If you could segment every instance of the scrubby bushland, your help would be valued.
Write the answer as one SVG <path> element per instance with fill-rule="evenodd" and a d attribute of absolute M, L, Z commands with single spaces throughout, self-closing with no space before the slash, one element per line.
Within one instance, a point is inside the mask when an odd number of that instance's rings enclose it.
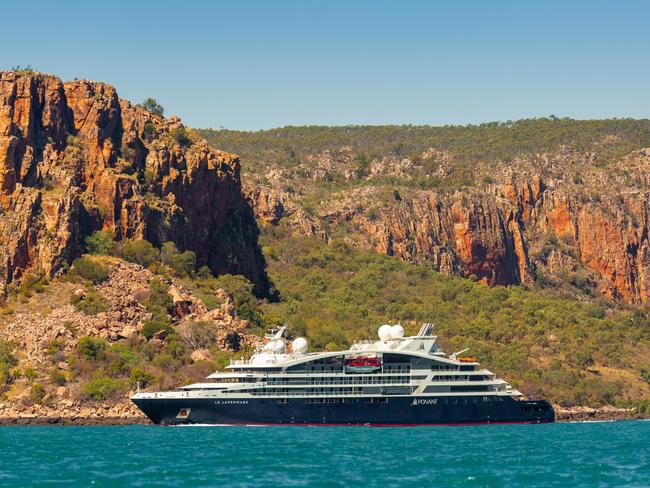
<path fill-rule="evenodd" d="M 80 257 L 75 260 L 71 268 L 72 275 L 75 275 L 87 280 L 95 284 L 105 281 L 108 277 L 109 271 L 108 267 L 102 264 L 96 260 L 88 257 Z"/>
<path fill-rule="evenodd" d="M 147 267 L 158 261 L 160 255 L 160 251 L 150 243 L 144 240 L 127 240 L 119 243 L 118 251 L 118 255 L 127 261 L 133 262 L 141 265 Z"/>
<path fill-rule="evenodd" d="M 166 285 L 157 277 L 151 280 L 149 285 L 150 293 L 149 298 L 146 303 L 147 311 L 152 314 L 152 319 L 145 321 L 142 333 L 148 340 L 157 332 L 163 330 L 167 334 L 173 333 L 171 322 L 169 317 L 169 313 L 173 304 L 172 300 L 168 293 Z"/>
<path fill-rule="evenodd" d="M 442 344 L 448 353 L 465 347 L 485 365 L 533 396 L 541 395 L 564 404 L 605 404 L 639 396 L 635 383 L 623 383 L 620 375 L 607 373 L 613 370 L 627 371 L 645 382 L 639 371 L 650 370 L 650 358 L 644 353 L 650 346 L 650 316 L 646 310 L 632 307 L 620 308 L 603 301 L 580 302 L 555 296 L 551 291 L 527 290 L 519 286 L 491 288 L 465 279 L 445 276 L 424 265 L 412 265 L 392 257 L 353 249 L 340 241 L 327 245 L 317 240 L 285 238 L 281 242 L 265 242 L 270 274 L 283 300 L 262 306 L 265 315 L 289 324 L 292 335 L 307 335 L 313 348 L 340 349 L 358 339 L 375 337 L 377 325 L 387 322 L 401 321 L 409 333 L 414 333 L 421 322 L 434 322 Z"/>
<path fill-rule="evenodd" d="M 0 394 L 2 394 L 7 385 L 11 382 L 12 376 L 12 369 L 19 363 L 13 352 L 13 344 L 8 341 L 0 341 Z"/>
<path fill-rule="evenodd" d="M 196 257 L 195 253 L 191 251 L 179 252 L 176 246 L 173 242 L 164 242 L 161 248 L 160 255 L 161 263 L 170 267 L 174 275 L 180 277 L 191 277 L 194 273 L 196 266 Z"/>
<path fill-rule="evenodd" d="M 180 252 L 172 241 L 163 243 L 160 250 L 147 241 L 129 239 L 117 242 L 113 241 L 113 235 L 109 231 L 101 230 L 95 232 L 86 238 L 86 248 L 89 254 L 104 255 L 113 255 L 134 263 L 147 267 L 152 267 L 156 270 L 162 267 L 161 271 L 169 273 L 177 277 L 193 277 L 196 267 L 196 254 L 191 251 Z M 207 274 L 211 275 L 210 269 L 204 266 L 203 277 Z M 94 264 L 96 261 L 86 258 L 79 258 Z"/>
<path fill-rule="evenodd" d="M 87 251 L 91 254 L 101 254 L 108 255 L 114 253 L 115 245 L 112 232 L 101 230 L 95 232 L 86 238 L 85 241 Z"/>
<path fill-rule="evenodd" d="M 568 145 L 580 151 L 592 151 L 603 161 L 611 161 L 635 150 L 650 146 L 650 124 L 648 120 L 617 119 L 593 120 L 576 120 L 551 117 L 463 126 L 344 126 L 334 127 L 312 126 L 298 126 L 251 132 L 231 130 L 200 130 L 200 134 L 213 146 L 241 155 L 245 173 L 263 172 L 270 166 L 292 167 L 304 161 L 306 156 L 326 150 L 337 150 L 348 146 L 357 156 L 357 172 L 367 172 L 367 162 L 369 158 L 391 155 L 410 157 L 423 165 L 422 177 L 432 172 L 426 166 L 434 161 L 420 161 L 422 153 L 431 148 L 449 152 L 456 157 L 452 178 L 443 181 L 426 178 L 428 184 L 454 186 L 473 184 L 471 168 L 479 162 L 489 165 L 499 161 L 509 161 L 519 156 L 555 150 L 561 145 Z"/>
<path fill-rule="evenodd" d="M 99 313 L 108 311 L 110 307 L 107 300 L 100 294 L 94 291 L 88 291 L 81 295 L 72 294 L 70 298 L 70 303 L 78 310 L 88 315 L 96 315 Z"/>

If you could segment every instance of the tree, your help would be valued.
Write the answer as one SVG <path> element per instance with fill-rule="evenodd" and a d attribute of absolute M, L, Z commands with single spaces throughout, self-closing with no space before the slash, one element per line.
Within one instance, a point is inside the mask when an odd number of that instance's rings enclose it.
<path fill-rule="evenodd" d="M 158 260 L 160 254 L 159 250 L 146 240 L 129 240 L 122 243 L 121 248 L 121 257 L 125 260 L 139 264 L 143 266 L 148 266 Z"/>
<path fill-rule="evenodd" d="M 162 117 L 164 114 L 164 107 L 157 102 L 154 98 L 146 98 L 140 106 L 154 114 Z"/>
<path fill-rule="evenodd" d="M 104 359 L 105 355 L 105 351 L 107 344 L 103 339 L 89 336 L 83 336 L 78 342 L 76 347 L 79 354 L 87 359 L 92 360 Z"/>
<path fill-rule="evenodd" d="M 101 254 L 108 255 L 112 253 L 114 247 L 113 236 L 112 232 L 104 230 L 95 231 L 91 236 L 86 237 L 85 242 L 87 250 L 90 254 Z"/>

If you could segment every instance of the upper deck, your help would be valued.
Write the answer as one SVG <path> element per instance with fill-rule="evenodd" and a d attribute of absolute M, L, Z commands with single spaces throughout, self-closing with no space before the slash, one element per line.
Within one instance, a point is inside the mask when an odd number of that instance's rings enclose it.
<path fill-rule="evenodd" d="M 432 336 L 432 328 L 431 324 L 425 324 L 415 336 L 403 337 L 403 330 L 400 326 L 384 326 L 392 329 L 398 327 L 397 333 L 389 335 L 380 329 L 380 339 L 375 341 L 358 341 L 347 350 L 318 352 L 309 353 L 295 349 L 290 353 L 285 353 L 284 340 L 281 336 L 283 329 L 268 344 L 249 359 L 231 360 L 227 369 L 240 372 L 272 370 L 289 372 L 300 364 L 317 363 L 340 357 L 344 358 L 365 355 L 390 355 L 393 359 L 392 363 L 400 363 L 395 358 L 403 357 L 403 363 L 410 364 L 416 359 L 424 359 L 431 360 L 435 358 L 435 363 L 452 365 L 477 366 L 477 362 L 459 361 L 453 354 L 450 358 L 436 346 L 437 336 Z M 400 368 L 388 366 L 388 370 L 395 369 L 399 370 Z M 387 367 L 382 362 L 382 371 Z"/>

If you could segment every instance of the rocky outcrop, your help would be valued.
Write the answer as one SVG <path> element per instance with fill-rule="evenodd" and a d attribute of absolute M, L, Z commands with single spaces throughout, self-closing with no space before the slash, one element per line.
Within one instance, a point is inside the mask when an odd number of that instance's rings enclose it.
<path fill-rule="evenodd" d="M 0 402 L 0 425 L 49 425 L 53 424 L 62 425 L 120 425 L 150 422 L 126 395 L 122 399 L 116 401 L 94 402 L 87 402 L 66 398 L 59 399 L 56 404 L 48 405 L 33 405 L 27 406 L 19 402 Z"/>
<path fill-rule="evenodd" d="M 506 170 L 495 173 L 491 183 L 453 192 L 440 192 L 428 190 L 412 191 L 403 197 L 396 191 L 394 200 L 380 195 L 380 188 L 367 185 L 343 191 L 320 203 L 314 217 L 307 214 L 292 195 L 275 189 L 258 187 L 248 192 L 252 206 L 263 226 L 285 224 L 294 235 L 313 236 L 318 231 L 320 238 L 329 239 L 331 230 L 343 225 L 349 230 L 345 240 L 356 246 L 395 256 L 417 263 L 428 262 L 441 272 L 468 277 L 472 276 L 489 285 L 531 283 L 539 276 L 579 274 L 609 298 L 630 303 L 646 303 L 650 301 L 650 244 L 648 240 L 650 197 L 647 174 L 650 169 L 650 150 L 636 151 L 605 171 L 594 165 L 593 154 L 580 154 L 563 147 L 555 154 L 515 162 Z M 346 162 L 353 161 L 353 155 L 342 151 L 346 158 L 316 158 L 319 169 L 332 166 L 340 173 L 344 172 Z M 580 165 L 585 171 L 573 176 L 568 169 Z M 309 192 L 309 187 L 302 187 L 303 196 Z"/>
<path fill-rule="evenodd" d="M 257 186 L 246 190 L 245 194 L 255 216 L 262 226 L 271 225 L 277 225 L 281 220 L 297 235 L 326 239 L 327 235 L 320 220 L 312 216 L 301 206 L 294 203 L 292 195 L 282 191 L 263 186 Z"/>
<path fill-rule="evenodd" d="M 593 421 L 629 420 L 643 418 L 634 408 L 624 408 L 607 405 L 595 408 L 586 406 L 563 407 L 559 405 L 553 405 L 556 417 L 556 421 L 572 422 Z"/>
<path fill-rule="evenodd" d="M 97 337 L 113 342 L 128 339 L 144 340 L 141 333 L 145 321 L 153 318 L 146 308 L 150 282 L 154 276 L 151 271 L 138 265 L 114 259 L 108 279 L 95 287 L 96 292 L 106 299 L 109 310 L 92 315 L 87 315 L 70 304 L 69 295 L 83 297 L 88 291 L 75 283 L 57 282 L 56 294 L 49 298 L 42 296 L 48 302 L 16 312 L 9 317 L 4 318 L 0 333 L 0 339 L 9 341 L 18 347 L 25 362 L 39 369 L 45 368 L 52 360 L 47 351 L 48 345 L 55 339 L 64 344 L 63 353 L 72 354 L 79 338 L 85 336 Z M 222 305 L 210 311 L 200 298 L 171 281 L 166 283 L 174 305 L 171 316 L 172 324 L 177 325 L 184 322 L 203 321 L 209 323 L 214 332 L 217 346 L 224 350 L 238 350 L 245 347 L 252 347 L 258 339 L 251 333 L 249 322 L 237 316 L 232 298 L 222 290 L 217 290 L 217 297 Z"/>
<path fill-rule="evenodd" d="M 173 240 L 179 249 L 195 251 L 198 266 L 207 265 L 215 274 L 228 273 L 244 274 L 254 282 L 259 293 L 266 294 L 268 287 L 263 258 L 257 244 L 258 232 L 252 211 L 241 193 L 239 159 L 235 156 L 214 149 L 185 129 L 177 117 L 164 119 L 119 98 L 114 88 L 106 84 L 81 80 L 64 83 L 54 76 L 38 74 L 22 75 L 15 72 L 1 72 L 0 77 L 0 296 L 9 284 L 28 272 L 38 272 L 51 276 L 81 252 L 84 238 L 96 229 L 112 230 L 116 239 L 147 239 L 156 245 Z"/>

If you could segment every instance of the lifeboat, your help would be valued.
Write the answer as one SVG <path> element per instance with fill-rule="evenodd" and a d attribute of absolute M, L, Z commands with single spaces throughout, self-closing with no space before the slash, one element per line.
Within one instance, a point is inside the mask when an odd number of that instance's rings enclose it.
<path fill-rule="evenodd" d="M 476 362 L 476 359 L 473 357 L 462 357 L 458 358 L 459 361 L 465 363 L 472 363 Z"/>
<path fill-rule="evenodd" d="M 368 372 L 372 372 L 380 369 L 382 365 L 381 358 L 374 356 L 355 356 L 357 357 L 346 358 L 345 364 L 345 368 L 346 372 L 357 373 Z"/>

